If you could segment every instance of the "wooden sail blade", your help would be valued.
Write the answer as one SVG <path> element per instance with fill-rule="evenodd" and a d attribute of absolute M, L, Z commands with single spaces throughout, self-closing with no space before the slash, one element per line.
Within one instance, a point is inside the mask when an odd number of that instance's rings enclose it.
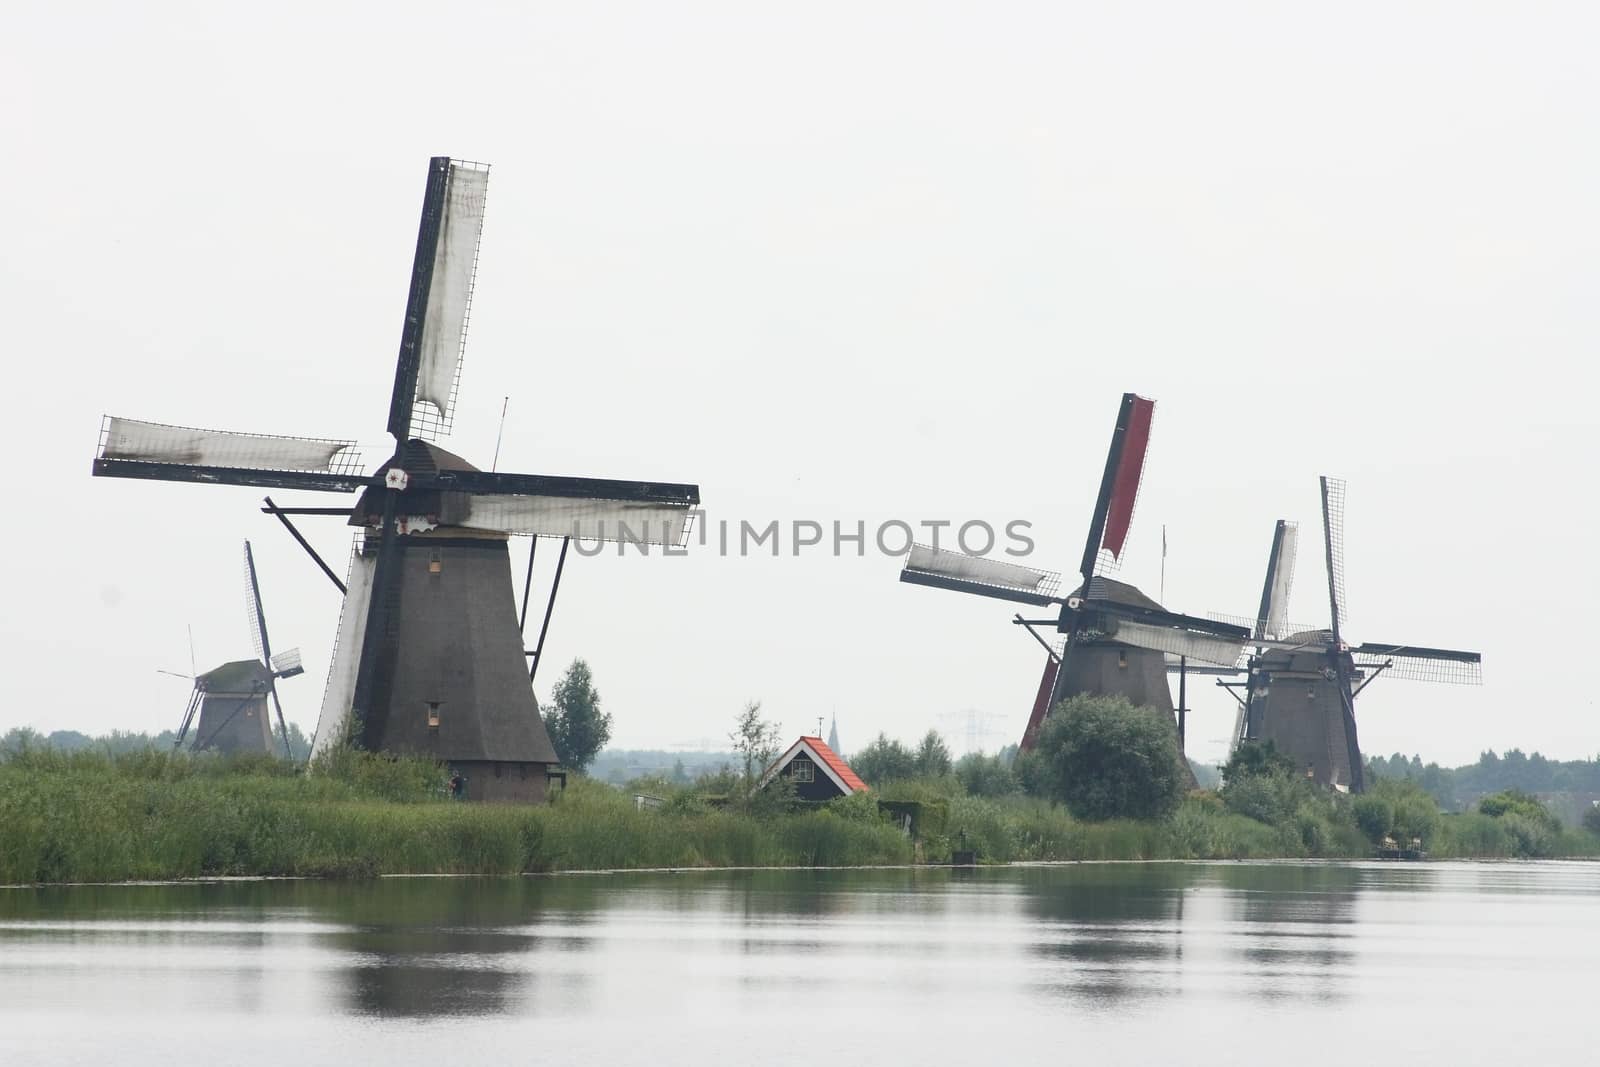
<path fill-rule="evenodd" d="M 435 157 L 430 161 L 387 429 L 399 440 L 421 437 L 433 440 L 450 432 L 469 316 L 481 236 L 489 169 L 486 165 Z"/>

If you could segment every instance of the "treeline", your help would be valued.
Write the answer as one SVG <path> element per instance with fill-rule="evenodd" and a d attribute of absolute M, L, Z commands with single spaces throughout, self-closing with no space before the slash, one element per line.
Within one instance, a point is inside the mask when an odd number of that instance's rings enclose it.
<path fill-rule="evenodd" d="M 1413 781 L 1433 797 L 1446 809 L 1458 811 L 1472 807 L 1481 796 L 1515 789 L 1530 794 L 1600 794 L 1600 759 L 1563 761 L 1551 760 L 1537 752 L 1529 755 L 1512 748 L 1501 756 L 1492 751 L 1484 751 L 1476 763 L 1454 768 L 1445 768 L 1436 763 L 1423 764 L 1419 756 L 1406 757 L 1398 753 L 1385 757 L 1379 756 L 1368 759 L 1369 770 L 1378 778 Z"/>
<path fill-rule="evenodd" d="M 117 755 L 150 751 L 169 752 L 174 750 L 177 737 L 174 730 L 164 730 L 154 734 L 114 730 L 104 734 L 91 736 L 74 730 L 57 730 L 47 734 L 27 727 L 17 727 L 0 736 L 0 754 L 37 749 L 46 749 L 62 752 L 94 752 L 110 755 Z M 292 721 L 288 726 L 291 756 L 296 762 L 303 763 L 310 757 L 311 741 Z M 281 737 L 275 728 L 272 736 L 281 753 Z"/>

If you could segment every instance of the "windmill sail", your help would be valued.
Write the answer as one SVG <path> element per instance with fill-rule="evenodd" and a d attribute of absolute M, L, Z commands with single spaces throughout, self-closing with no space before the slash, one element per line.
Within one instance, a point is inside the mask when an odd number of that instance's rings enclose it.
<path fill-rule="evenodd" d="M 1041 606 L 1056 603 L 1060 575 L 1014 564 L 914 543 L 901 574 L 901 581 L 951 589 L 1004 600 Z"/>
<path fill-rule="evenodd" d="M 434 438 L 449 432 L 465 339 L 483 221 L 488 167 L 435 156 L 430 160 L 388 424 L 389 430 L 399 442 L 415 437 Z"/>
<path fill-rule="evenodd" d="M 1368 670 L 1383 667 L 1383 676 L 1407 680 L 1442 683 L 1474 685 L 1481 684 L 1481 653 L 1401 645 L 1391 645 L 1367 642 L 1351 651 L 1355 666 Z"/>
<path fill-rule="evenodd" d="M 1345 485 L 1343 480 L 1323 476 L 1319 478 L 1321 491 L 1326 563 L 1329 593 L 1331 629 L 1336 643 L 1340 641 L 1342 628 L 1348 621 L 1344 575 L 1344 519 Z"/>
<path fill-rule="evenodd" d="M 358 668 L 361 660 L 376 559 L 353 550 L 346 583 L 347 589 L 336 634 L 336 642 L 314 738 L 313 757 L 344 742 L 348 728 Z"/>
<path fill-rule="evenodd" d="M 264 664 L 270 664 L 272 654 L 259 595 L 259 589 L 250 542 L 244 541 L 245 585 L 247 618 L 257 659 Z"/>
<path fill-rule="evenodd" d="M 1231 668 L 1235 666 L 1244 642 L 1230 637 L 1141 622 L 1117 620 L 1113 639 L 1124 644 L 1180 656 L 1202 663 Z"/>
<path fill-rule="evenodd" d="M 609 500 L 538 495 L 476 494 L 469 496 L 465 515 L 458 522 L 464 527 L 522 535 L 567 537 L 638 544 L 676 546 L 683 544 L 688 531 L 691 513 L 688 504 L 676 505 L 623 500 Z"/>
<path fill-rule="evenodd" d="M 354 441 L 252 434 L 167 425 L 107 415 L 103 421 L 99 460 L 112 462 L 140 462 L 267 471 L 345 473 L 360 469 Z"/>
<path fill-rule="evenodd" d="M 414 408 L 411 423 L 413 437 L 426 432 L 448 432 L 452 421 L 456 387 L 464 351 L 483 222 L 489 168 L 451 161 L 424 319 L 415 400 L 431 406 L 432 412 Z"/>
<path fill-rule="evenodd" d="M 1120 560 L 1135 510 L 1144 467 L 1153 417 L 1154 401 L 1128 394 L 1131 403 L 1117 456 L 1110 497 L 1105 518 L 1104 532 L 1100 547 L 1114 559 Z"/>
<path fill-rule="evenodd" d="M 1293 582 L 1298 534 L 1296 523 L 1279 520 L 1276 524 L 1259 613 L 1255 625 L 1255 637 L 1260 638 L 1280 638 L 1285 632 L 1285 616 Z"/>

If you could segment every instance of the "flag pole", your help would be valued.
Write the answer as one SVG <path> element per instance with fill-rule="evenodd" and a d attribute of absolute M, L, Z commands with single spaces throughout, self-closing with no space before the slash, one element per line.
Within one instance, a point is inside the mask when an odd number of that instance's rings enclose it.
<path fill-rule="evenodd" d="M 1166 524 L 1162 525 L 1162 549 L 1160 579 L 1160 590 L 1158 598 L 1161 603 L 1165 605 L 1164 587 L 1165 581 L 1165 567 L 1167 552 Z"/>

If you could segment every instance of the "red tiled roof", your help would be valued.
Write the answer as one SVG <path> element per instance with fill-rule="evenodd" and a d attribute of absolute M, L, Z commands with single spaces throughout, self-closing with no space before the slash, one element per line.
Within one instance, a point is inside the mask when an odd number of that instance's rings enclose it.
<path fill-rule="evenodd" d="M 802 736 L 800 740 L 806 743 L 833 771 L 853 792 L 866 791 L 870 788 L 820 737 L 810 736 Z"/>

